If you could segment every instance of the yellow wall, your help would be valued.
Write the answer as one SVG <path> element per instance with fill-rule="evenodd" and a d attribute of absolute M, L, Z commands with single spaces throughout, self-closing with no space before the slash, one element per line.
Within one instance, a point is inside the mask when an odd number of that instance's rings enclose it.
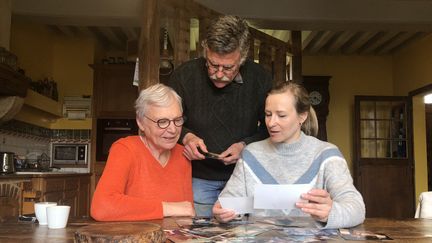
<path fill-rule="evenodd" d="M 411 91 L 432 83 L 432 34 L 426 37 L 402 50 L 394 55 L 393 66 L 395 95 L 407 95 Z"/>
<path fill-rule="evenodd" d="M 87 65 L 93 64 L 94 42 L 92 38 L 74 38 L 61 36 L 55 38 L 53 61 L 53 78 L 58 82 L 59 98 L 66 96 L 73 96 L 90 95 L 92 94 L 93 80 L 93 70 Z"/>
<path fill-rule="evenodd" d="M 61 106 L 64 96 L 91 95 L 92 91 L 93 73 L 88 64 L 94 63 L 95 42 L 92 38 L 86 37 L 66 37 L 60 36 L 53 32 L 45 26 L 38 24 L 16 20 L 12 22 L 11 31 L 11 51 L 17 55 L 19 66 L 25 70 L 27 76 L 34 81 L 46 78 L 53 78 L 57 83 L 59 95 L 59 105 Z M 83 124 L 87 124 L 86 129 L 91 129 L 91 122 L 73 121 L 57 120 L 59 119 L 51 116 L 28 107 L 17 115 L 16 119 L 48 128 L 83 129 Z"/>
<path fill-rule="evenodd" d="M 425 107 L 422 96 L 417 96 L 413 98 L 413 113 L 415 114 L 413 118 L 413 125 L 414 147 L 415 171 L 415 184 L 416 198 L 418 198 L 421 192 L 428 191 L 427 158 L 426 132 L 425 130 L 426 126 L 425 117 Z"/>
<path fill-rule="evenodd" d="M 327 122 L 327 127 L 328 141 L 337 145 L 346 158 L 349 166 L 352 171 L 354 128 L 353 121 L 354 95 L 393 95 L 392 61 L 390 56 L 364 57 L 360 56 L 303 56 L 303 75 L 325 75 L 332 76 L 329 82 L 330 97 L 329 114 Z"/>
<path fill-rule="evenodd" d="M 38 80 L 48 76 L 49 78 L 52 73 L 53 45 L 53 39 L 54 37 L 47 27 L 29 22 L 24 22 L 19 20 L 13 19 L 11 26 L 11 34 L 10 49 L 18 58 L 18 66 L 25 70 L 27 76 L 32 78 L 32 80 Z"/>
<path fill-rule="evenodd" d="M 431 66 L 432 60 L 432 34 L 411 45 L 394 55 L 393 66 L 395 94 L 398 95 L 407 95 L 409 92 L 425 86 L 432 83 L 432 70 Z M 427 180 L 428 182 L 427 167 L 426 133 L 425 116 L 425 108 L 422 99 L 422 94 L 413 98 L 413 117 L 414 129 L 413 133 L 414 137 L 415 180 L 416 196 L 417 199 L 421 192 L 428 190 Z"/>

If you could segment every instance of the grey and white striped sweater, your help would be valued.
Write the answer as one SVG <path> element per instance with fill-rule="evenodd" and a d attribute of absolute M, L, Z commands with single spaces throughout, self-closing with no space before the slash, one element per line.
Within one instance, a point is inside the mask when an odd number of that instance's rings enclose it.
<path fill-rule="evenodd" d="M 328 219 L 327 223 L 321 226 L 325 228 L 339 228 L 350 227 L 363 223 L 365 216 L 365 208 L 362 196 L 353 185 L 353 181 L 345 160 L 342 156 L 338 156 L 340 153 L 336 146 L 332 144 L 318 140 L 314 137 L 301 133 L 300 139 L 292 144 L 282 143 L 274 144 L 268 139 L 249 144 L 243 152 L 242 157 L 237 163 L 233 173 L 219 197 L 230 197 L 234 196 L 238 197 L 253 196 L 255 185 L 259 183 L 263 183 L 250 167 L 247 160 L 253 158 L 280 184 L 311 183 L 314 188 L 325 189 L 330 193 L 333 203 Z M 256 210 L 254 216 L 277 216 L 292 215 L 298 212 L 287 212 L 284 210 Z M 317 170 L 310 169 L 314 161 L 318 163 Z M 306 183 L 304 178 L 308 178 Z"/>

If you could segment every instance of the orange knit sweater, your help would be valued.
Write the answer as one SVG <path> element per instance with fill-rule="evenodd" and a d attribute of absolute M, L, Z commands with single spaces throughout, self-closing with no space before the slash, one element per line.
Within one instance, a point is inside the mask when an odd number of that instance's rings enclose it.
<path fill-rule="evenodd" d="M 155 159 L 147 148 L 138 136 L 129 136 L 129 137 L 118 140 L 111 147 L 107 163 L 94 194 L 91 206 L 91 216 L 95 219 L 101 221 L 128 221 L 154 219 L 163 218 L 162 201 L 171 202 L 190 201 L 193 206 L 191 164 L 183 155 L 183 147 L 177 144 L 172 150 L 170 158 L 165 167 L 162 167 L 159 162 Z"/>

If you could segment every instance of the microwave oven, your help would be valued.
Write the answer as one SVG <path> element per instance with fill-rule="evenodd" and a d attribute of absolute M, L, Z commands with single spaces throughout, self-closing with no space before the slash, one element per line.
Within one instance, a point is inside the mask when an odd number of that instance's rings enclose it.
<path fill-rule="evenodd" d="M 51 166 L 66 167 L 87 167 L 89 158 L 89 144 L 85 143 L 51 143 Z"/>

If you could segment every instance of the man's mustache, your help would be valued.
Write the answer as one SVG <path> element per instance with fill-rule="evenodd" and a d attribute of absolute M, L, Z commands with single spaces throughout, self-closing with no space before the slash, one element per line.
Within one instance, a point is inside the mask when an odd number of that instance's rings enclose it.
<path fill-rule="evenodd" d="M 216 74 L 214 74 L 210 76 L 210 79 L 218 81 L 228 82 L 231 81 L 225 74 L 222 78 L 217 78 Z"/>

